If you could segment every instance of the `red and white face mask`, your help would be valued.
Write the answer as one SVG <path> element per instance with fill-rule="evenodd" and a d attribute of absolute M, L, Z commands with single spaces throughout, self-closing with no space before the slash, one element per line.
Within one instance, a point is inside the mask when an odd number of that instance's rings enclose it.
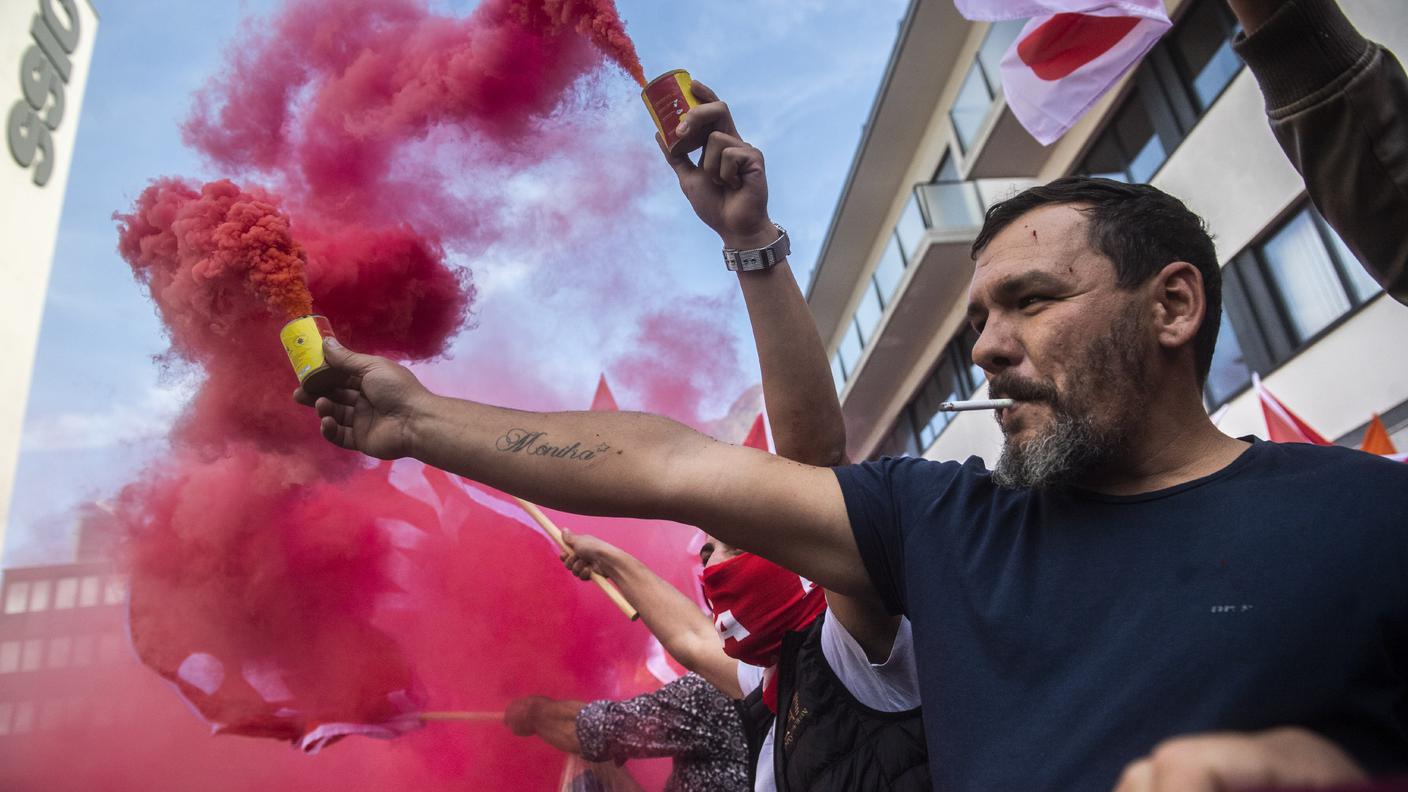
<path fill-rule="evenodd" d="M 713 613 L 715 626 L 724 640 L 724 650 L 729 656 L 749 664 L 766 668 L 777 663 L 785 633 L 799 630 L 811 623 L 826 607 L 824 592 L 819 587 L 790 571 L 751 553 L 742 554 L 704 569 L 701 575 L 703 593 Z"/>

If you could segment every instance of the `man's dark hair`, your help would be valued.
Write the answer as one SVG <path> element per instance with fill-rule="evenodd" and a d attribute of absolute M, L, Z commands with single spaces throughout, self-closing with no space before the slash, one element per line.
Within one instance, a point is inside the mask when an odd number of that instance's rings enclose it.
<path fill-rule="evenodd" d="M 1202 219 L 1190 211 L 1181 201 L 1147 184 L 1130 184 L 1102 178 L 1065 177 L 1042 186 L 1032 187 L 987 209 L 983 226 L 971 247 L 974 260 L 999 232 L 1029 211 L 1048 205 L 1077 205 L 1086 218 L 1089 245 L 1114 263 L 1117 287 L 1130 290 L 1147 282 L 1169 263 L 1182 260 L 1195 266 L 1202 276 L 1206 312 L 1193 343 L 1197 381 L 1201 387 L 1208 374 L 1220 325 L 1222 277 L 1213 242 Z"/>

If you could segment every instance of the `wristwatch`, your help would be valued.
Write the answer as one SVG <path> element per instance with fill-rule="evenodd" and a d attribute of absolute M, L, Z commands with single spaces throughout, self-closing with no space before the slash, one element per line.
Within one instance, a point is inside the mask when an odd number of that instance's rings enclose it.
<path fill-rule="evenodd" d="M 724 261 L 728 270 L 736 272 L 758 271 L 770 268 L 790 254 L 790 241 L 786 230 L 781 226 L 774 223 L 779 235 L 778 239 L 763 248 L 748 250 L 741 250 L 724 248 L 722 252 Z"/>

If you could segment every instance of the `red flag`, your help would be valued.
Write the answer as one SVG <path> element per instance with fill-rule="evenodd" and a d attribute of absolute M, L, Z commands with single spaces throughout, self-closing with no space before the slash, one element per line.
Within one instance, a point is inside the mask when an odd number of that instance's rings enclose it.
<path fill-rule="evenodd" d="M 1398 452 L 1389 435 L 1386 427 L 1378 414 L 1374 413 L 1361 444 L 1360 449 L 1367 452 L 1379 455 L 1394 455 Z"/>
<path fill-rule="evenodd" d="M 1268 438 L 1274 442 L 1297 442 L 1323 445 L 1332 444 L 1286 407 L 1264 387 L 1258 375 L 1253 374 L 1253 384 L 1262 405 L 1268 429 Z"/>
<path fill-rule="evenodd" d="M 757 416 L 748 434 L 743 442 L 744 446 L 770 452 L 772 451 L 768 441 L 765 423 L 764 415 L 761 411 Z"/>
<path fill-rule="evenodd" d="M 618 411 L 619 407 L 603 374 L 600 377 L 590 408 L 591 411 Z"/>

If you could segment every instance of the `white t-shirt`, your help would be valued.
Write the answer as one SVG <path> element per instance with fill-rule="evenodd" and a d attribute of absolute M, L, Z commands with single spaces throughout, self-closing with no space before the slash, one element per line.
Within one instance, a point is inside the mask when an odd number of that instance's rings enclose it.
<path fill-rule="evenodd" d="M 823 654 L 829 666 L 850 694 L 867 707 L 884 712 L 897 712 L 912 709 L 920 705 L 919 691 L 911 625 L 908 619 L 902 617 L 889 657 L 881 664 L 872 664 L 859 644 L 828 609 L 820 637 Z M 774 761 L 774 729 L 769 728 L 762 745 L 756 769 L 755 792 L 775 792 Z M 738 666 L 738 678 L 741 690 L 745 696 L 761 685 L 765 669 L 740 662 Z"/>

